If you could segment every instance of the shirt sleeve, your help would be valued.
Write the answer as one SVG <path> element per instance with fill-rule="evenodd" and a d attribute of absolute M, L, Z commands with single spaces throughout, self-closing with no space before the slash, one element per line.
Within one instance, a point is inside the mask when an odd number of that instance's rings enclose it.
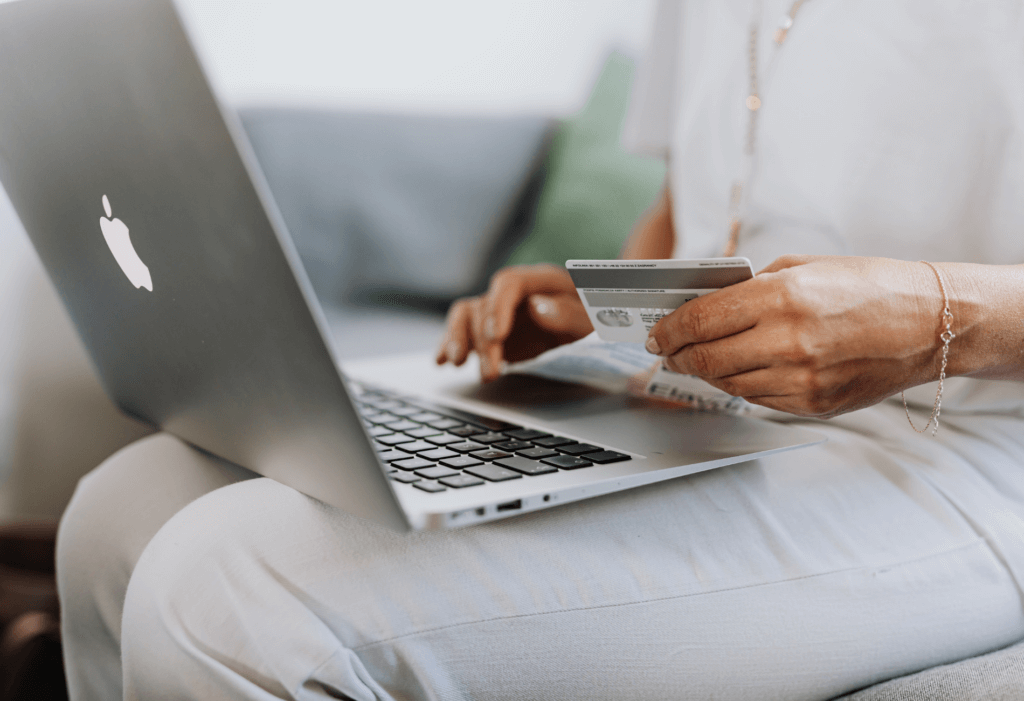
<path fill-rule="evenodd" d="M 679 35 L 681 16 L 681 0 L 659 0 L 654 15 L 654 21 L 650 41 L 633 84 L 630 106 L 623 126 L 622 143 L 627 150 L 637 153 L 667 158 L 674 124 L 679 72 Z"/>

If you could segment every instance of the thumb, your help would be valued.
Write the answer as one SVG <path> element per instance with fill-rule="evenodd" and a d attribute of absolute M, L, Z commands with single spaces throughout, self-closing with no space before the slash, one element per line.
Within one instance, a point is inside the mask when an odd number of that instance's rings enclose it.
<path fill-rule="evenodd" d="M 578 337 L 585 336 L 593 331 L 593 327 L 588 316 L 579 299 L 575 294 L 549 295 L 536 294 L 530 296 L 528 300 L 528 307 L 531 318 L 536 325 L 542 329 L 558 335 L 566 334 Z"/>

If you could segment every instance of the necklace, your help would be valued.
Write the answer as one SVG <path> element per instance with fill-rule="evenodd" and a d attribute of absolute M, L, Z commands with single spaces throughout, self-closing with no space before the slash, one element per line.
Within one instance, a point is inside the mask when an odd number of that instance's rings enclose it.
<path fill-rule="evenodd" d="M 762 106 L 761 80 L 759 80 L 758 49 L 762 15 L 761 0 L 755 0 L 753 14 L 749 30 L 748 47 L 748 93 L 745 102 L 748 117 L 744 148 L 744 157 L 739 177 L 732 183 L 729 199 L 729 238 L 722 256 L 727 257 L 735 256 L 745 211 L 747 191 L 754 171 L 757 149 L 757 126 L 758 114 Z M 794 23 L 797 14 L 806 0 L 795 0 L 781 20 L 774 36 L 774 48 L 766 74 L 766 79 L 771 75 L 781 47 L 785 42 Z"/>

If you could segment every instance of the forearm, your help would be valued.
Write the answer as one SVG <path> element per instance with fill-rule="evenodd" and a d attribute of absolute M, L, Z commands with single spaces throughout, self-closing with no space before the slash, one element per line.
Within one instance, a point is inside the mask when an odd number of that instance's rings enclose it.
<path fill-rule="evenodd" d="M 951 328 L 956 337 L 951 343 L 947 375 L 961 375 L 982 378 L 1024 381 L 1024 265 L 1000 266 L 961 263 L 937 263 L 944 278 L 954 320 Z M 936 281 L 935 288 L 937 297 L 936 311 L 941 313 L 941 294 Z"/>
<path fill-rule="evenodd" d="M 671 195 L 667 185 L 656 202 L 635 225 L 633 232 L 625 244 L 620 254 L 621 259 L 662 259 L 671 257 L 675 244 L 675 236 L 672 213 Z"/>

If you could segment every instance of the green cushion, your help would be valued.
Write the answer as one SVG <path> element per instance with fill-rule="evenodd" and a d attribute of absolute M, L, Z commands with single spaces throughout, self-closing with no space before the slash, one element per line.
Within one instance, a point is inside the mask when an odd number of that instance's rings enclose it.
<path fill-rule="evenodd" d="M 587 104 L 581 112 L 566 120 L 556 131 L 546 163 L 547 174 L 531 232 L 512 253 L 507 264 L 554 263 L 561 265 L 568 259 L 581 258 L 605 259 L 618 257 L 623 244 L 640 215 L 653 203 L 663 186 L 665 166 L 661 159 L 628 154 L 620 145 L 619 138 L 629 98 L 629 90 L 634 70 L 632 60 L 620 54 L 612 54 L 606 63 Z"/>

